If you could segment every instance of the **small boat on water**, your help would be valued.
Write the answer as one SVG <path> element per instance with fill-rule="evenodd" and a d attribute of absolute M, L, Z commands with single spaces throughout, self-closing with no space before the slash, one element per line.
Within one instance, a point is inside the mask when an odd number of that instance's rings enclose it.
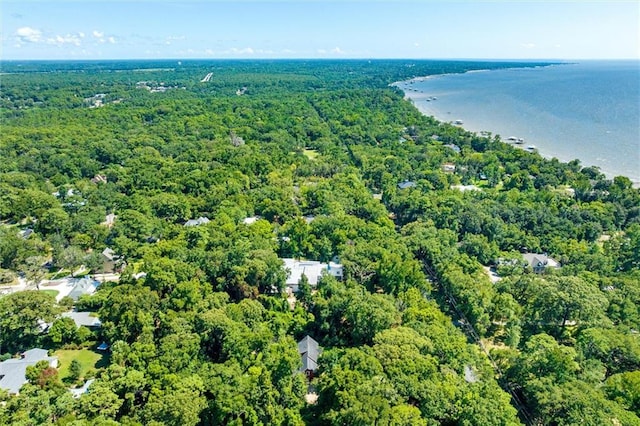
<path fill-rule="evenodd" d="M 459 120 L 456 120 L 452 123 L 455 125 L 462 125 L 463 123 L 463 121 L 458 119 Z"/>
<path fill-rule="evenodd" d="M 528 145 L 526 149 L 531 151 L 535 151 L 537 149 L 535 145 Z"/>
<path fill-rule="evenodd" d="M 522 144 L 524 143 L 524 139 L 522 138 L 516 138 L 518 139 L 514 142 L 517 144 Z"/>

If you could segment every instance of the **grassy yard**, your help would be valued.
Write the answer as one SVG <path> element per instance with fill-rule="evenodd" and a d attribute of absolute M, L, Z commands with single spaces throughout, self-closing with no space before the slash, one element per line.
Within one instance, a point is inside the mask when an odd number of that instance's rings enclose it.
<path fill-rule="evenodd" d="M 53 295 L 54 297 L 58 297 L 57 296 L 59 292 L 58 290 L 46 289 L 44 290 L 39 290 L 44 293 Z"/>
<path fill-rule="evenodd" d="M 80 364 L 82 368 L 82 376 L 85 377 L 90 372 L 108 365 L 108 354 L 102 353 L 87 349 L 71 350 L 60 349 L 60 350 L 54 352 L 54 356 L 57 356 L 59 361 L 59 375 L 61 379 L 65 379 L 69 374 L 69 366 L 73 360 L 77 360 Z"/>
<path fill-rule="evenodd" d="M 312 160 L 316 159 L 319 155 L 319 154 L 316 150 L 304 149 L 303 152 L 304 155 L 311 160 Z"/>

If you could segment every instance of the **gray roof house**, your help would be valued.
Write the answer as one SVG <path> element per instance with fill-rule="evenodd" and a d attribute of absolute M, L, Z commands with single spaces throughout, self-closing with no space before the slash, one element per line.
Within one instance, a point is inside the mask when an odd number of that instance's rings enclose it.
<path fill-rule="evenodd" d="M 311 377 L 318 367 L 317 361 L 319 356 L 322 351 L 317 341 L 307 335 L 302 340 L 298 342 L 298 351 L 302 360 L 302 366 L 299 371 L 303 372 Z"/>
<path fill-rule="evenodd" d="M 72 319 L 77 327 L 83 326 L 91 328 L 92 327 L 101 327 L 101 322 L 99 318 L 95 316 L 93 312 L 77 312 L 66 312 L 62 313 L 61 317 L 67 317 Z"/>
<path fill-rule="evenodd" d="M 544 272 L 548 268 L 559 268 L 560 264 L 554 259 L 544 254 L 528 253 L 523 254 L 523 258 L 527 264 L 527 265 L 531 267 L 534 273 L 540 273 Z"/>
<path fill-rule="evenodd" d="M 71 291 L 68 295 L 70 297 L 75 301 L 77 301 L 81 295 L 90 295 L 94 293 L 100 284 L 100 282 L 89 277 L 83 277 L 85 278 L 77 279 L 72 281 L 73 287 Z"/>
<path fill-rule="evenodd" d="M 0 365 L 0 388 L 7 390 L 11 394 L 18 394 L 21 387 L 27 382 L 26 375 L 26 370 L 28 366 L 33 366 L 40 361 L 47 361 L 51 367 L 57 367 L 58 363 L 57 357 L 49 357 L 47 350 L 36 348 L 27 351 L 22 354 L 21 358 L 14 358 L 3 361 Z"/>
<path fill-rule="evenodd" d="M 397 185 L 399 189 L 405 189 L 409 188 L 417 186 L 415 185 L 417 184 L 413 181 L 406 181 L 408 180 L 401 182 Z"/>
<path fill-rule="evenodd" d="M 101 253 L 102 266 L 95 272 L 104 273 L 113 273 L 123 269 L 124 262 L 119 262 L 120 256 L 116 254 L 112 248 L 106 247 Z"/>

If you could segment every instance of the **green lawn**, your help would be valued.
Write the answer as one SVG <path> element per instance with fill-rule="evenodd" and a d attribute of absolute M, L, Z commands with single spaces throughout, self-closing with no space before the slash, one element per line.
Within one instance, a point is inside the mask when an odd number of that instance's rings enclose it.
<path fill-rule="evenodd" d="M 44 290 L 39 290 L 44 293 L 53 295 L 54 297 L 58 297 L 57 296 L 59 292 L 58 290 L 46 289 Z"/>
<path fill-rule="evenodd" d="M 58 365 L 59 375 L 62 380 L 69 375 L 69 366 L 74 359 L 80 363 L 82 367 L 82 376 L 85 376 L 89 371 L 108 366 L 108 355 L 106 354 L 87 349 L 73 350 L 67 350 L 62 349 L 55 351 L 53 355 L 58 357 L 59 364 Z"/>
<path fill-rule="evenodd" d="M 319 154 L 316 150 L 304 149 L 303 152 L 304 155 L 311 160 L 312 160 L 316 159 L 319 155 Z"/>

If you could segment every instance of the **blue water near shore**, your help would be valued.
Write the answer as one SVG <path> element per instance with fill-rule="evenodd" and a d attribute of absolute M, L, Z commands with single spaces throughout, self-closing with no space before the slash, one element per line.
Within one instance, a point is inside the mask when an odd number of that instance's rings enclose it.
<path fill-rule="evenodd" d="M 583 166 L 597 166 L 608 177 L 623 175 L 629 177 L 636 185 L 640 183 L 640 61 L 586 61 L 575 64 L 565 64 L 546 67 L 483 71 L 435 76 L 397 84 L 422 112 L 443 121 L 461 120 L 465 129 L 476 132 L 487 131 L 500 135 L 505 142 L 511 136 L 524 139 L 523 148 L 533 144 L 543 156 L 564 161 L 579 159 Z"/>

